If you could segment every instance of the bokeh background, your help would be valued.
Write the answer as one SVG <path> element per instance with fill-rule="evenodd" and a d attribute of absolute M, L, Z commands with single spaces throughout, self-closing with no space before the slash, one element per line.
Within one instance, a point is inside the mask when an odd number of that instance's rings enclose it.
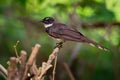
<path fill-rule="evenodd" d="M 52 51 L 57 41 L 56 41 L 51 38 L 45 33 L 43 25 L 40 23 L 38 23 L 39 20 L 47 16 L 51 16 L 54 17 L 57 22 L 61 22 L 71 26 L 75 28 L 91 39 L 110 49 L 110 53 L 91 46 L 87 44 L 78 43 L 74 42 L 67 42 L 64 44 L 62 49 L 60 50 L 59 55 L 57 66 L 56 75 L 56 80 L 70 80 L 70 79 L 63 65 L 64 62 L 68 64 L 70 69 L 76 80 L 120 80 L 120 0 L 0 0 L 0 64 L 1 64 L 7 68 L 8 65 L 6 63 L 9 59 L 11 56 L 15 56 L 14 48 L 13 47 L 19 39 L 20 43 L 17 47 L 18 52 L 20 52 L 20 50 L 25 50 L 30 54 L 32 46 L 33 46 L 37 43 L 41 44 L 42 47 L 37 58 L 37 65 L 40 66 L 42 61 L 46 61 L 49 55 Z M 52 72 L 51 71 L 53 70 L 50 70 L 46 77 L 46 80 L 50 80 L 49 77 L 50 76 Z M 0 75 L 0 80 L 4 80 L 5 79 L 1 76 Z"/>

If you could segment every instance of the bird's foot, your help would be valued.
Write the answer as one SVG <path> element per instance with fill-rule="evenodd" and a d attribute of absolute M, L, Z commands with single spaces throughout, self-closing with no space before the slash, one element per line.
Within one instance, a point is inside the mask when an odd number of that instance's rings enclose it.
<path fill-rule="evenodd" d="M 62 48 L 62 46 L 63 42 L 56 43 L 56 46 L 53 48 L 58 48 L 56 47 L 61 48 Z"/>

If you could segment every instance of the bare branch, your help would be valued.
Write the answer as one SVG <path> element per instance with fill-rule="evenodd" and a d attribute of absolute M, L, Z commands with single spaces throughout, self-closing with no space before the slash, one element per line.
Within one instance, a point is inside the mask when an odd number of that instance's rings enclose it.
<path fill-rule="evenodd" d="M 13 45 L 17 58 L 19 57 L 17 50 L 18 49 L 16 49 L 19 42 L 18 40 L 14 46 Z"/>
<path fill-rule="evenodd" d="M 51 64 L 55 58 L 57 59 L 56 57 L 57 57 L 57 54 L 59 52 L 60 47 L 56 47 L 50 55 L 47 62 L 44 62 L 42 63 L 42 70 L 41 70 L 41 73 L 40 76 L 38 77 L 38 80 L 41 80 L 44 77 L 44 75 L 50 67 L 52 67 L 52 64 Z M 55 66 L 54 69 L 56 68 L 56 62 L 55 62 Z M 52 74 L 55 75 L 55 73 Z M 55 72 L 55 70 L 53 72 Z M 54 77 L 54 76 L 53 77 Z M 54 78 L 53 79 L 54 79 Z"/>
<path fill-rule="evenodd" d="M 9 66 L 7 70 L 8 72 L 8 79 L 6 80 L 17 80 L 18 78 L 18 72 L 17 63 L 16 59 L 17 61 L 16 57 L 11 57 L 9 62 Z"/>
<path fill-rule="evenodd" d="M 0 71 L 2 75 L 3 75 L 5 79 L 7 79 L 8 73 L 6 69 L 0 64 Z"/>
<path fill-rule="evenodd" d="M 30 68 L 33 64 L 33 62 L 34 62 L 39 50 L 41 46 L 38 44 L 36 44 L 34 48 L 33 47 L 32 52 L 26 64 L 24 75 L 22 80 L 25 80 L 30 69 Z"/>
<path fill-rule="evenodd" d="M 26 63 L 27 55 L 26 51 L 22 50 L 20 53 L 20 58 L 21 62 L 19 70 L 19 74 L 20 80 L 22 79 L 24 74 L 25 68 Z"/>
<path fill-rule="evenodd" d="M 53 74 L 52 80 L 56 79 L 55 78 L 55 73 L 57 61 L 57 55 L 59 51 L 60 47 L 61 49 L 62 44 L 56 46 L 52 53 L 50 55 L 47 61 L 48 62 L 42 62 L 42 66 L 38 69 L 36 63 L 36 57 L 41 46 L 38 44 L 36 44 L 33 48 L 30 56 L 27 61 L 27 52 L 23 50 L 20 52 L 20 56 L 15 57 L 11 57 L 8 63 L 9 66 L 7 70 L 3 67 L 0 66 L 0 70 L 5 74 L 7 80 L 32 80 L 30 79 L 35 80 L 44 80 L 45 75 L 49 69 L 53 66 L 52 63 L 55 59 L 54 65 Z M 16 47 L 15 46 L 15 51 L 17 55 L 18 55 L 16 51 L 17 51 Z M 16 45 L 17 47 L 17 44 Z"/>
<path fill-rule="evenodd" d="M 66 63 L 63 63 L 63 65 L 70 78 L 70 80 L 75 80 L 75 79 L 71 71 Z"/>

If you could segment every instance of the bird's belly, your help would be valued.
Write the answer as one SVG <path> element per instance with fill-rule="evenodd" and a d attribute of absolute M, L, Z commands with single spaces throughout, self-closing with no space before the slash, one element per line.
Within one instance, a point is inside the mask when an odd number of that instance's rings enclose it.
<path fill-rule="evenodd" d="M 61 39 L 52 37 L 53 39 L 58 41 L 60 42 L 64 41 Z"/>
<path fill-rule="evenodd" d="M 54 35 L 49 34 L 50 37 L 53 37 L 51 38 L 60 42 L 64 42 L 65 41 L 61 39 L 53 36 Z"/>

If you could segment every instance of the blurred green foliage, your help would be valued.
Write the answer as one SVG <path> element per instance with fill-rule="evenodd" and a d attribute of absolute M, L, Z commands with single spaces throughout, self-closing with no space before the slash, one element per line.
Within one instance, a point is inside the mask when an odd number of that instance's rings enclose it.
<path fill-rule="evenodd" d="M 76 80 L 120 80 L 120 76 L 119 78 L 120 72 L 120 35 L 119 37 L 120 31 L 120 26 L 115 26 L 106 23 L 120 22 L 120 0 L 0 0 L 0 64 L 5 65 L 3 66 L 7 67 L 6 63 L 9 59 L 11 56 L 15 56 L 14 48 L 13 47 L 18 39 L 20 42 L 17 48 L 18 52 L 22 49 L 26 50 L 29 54 L 31 50 L 31 47 L 35 45 L 37 43 L 41 44 L 42 46 L 40 53 L 38 56 L 38 65 L 42 65 L 41 64 L 42 61 L 47 59 L 49 54 L 50 54 L 56 42 L 52 39 L 45 33 L 42 25 L 36 22 L 43 18 L 47 16 L 54 16 L 56 20 L 63 23 L 70 24 L 70 18 L 72 17 L 71 14 L 73 14 L 73 16 L 77 16 L 78 22 L 78 23 L 82 23 L 92 24 L 100 22 L 105 22 L 107 27 L 93 28 L 85 28 L 78 26 L 78 30 L 82 32 L 87 36 L 97 42 L 98 42 L 103 45 L 110 49 L 110 52 L 106 52 L 90 46 L 85 44 L 80 45 L 79 49 L 76 55 L 76 58 L 73 53 L 76 49 L 75 47 L 80 44 L 78 44 L 74 42 L 67 42 L 63 47 L 60 52 L 60 57 L 59 62 L 66 61 L 67 63 L 71 63 L 70 67 L 74 76 L 75 76 Z M 69 80 L 69 78 L 63 69 L 63 66 L 61 69 L 61 65 L 59 65 L 56 74 L 56 79 L 59 80 Z M 61 59 L 62 56 L 62 61 Z"/>

